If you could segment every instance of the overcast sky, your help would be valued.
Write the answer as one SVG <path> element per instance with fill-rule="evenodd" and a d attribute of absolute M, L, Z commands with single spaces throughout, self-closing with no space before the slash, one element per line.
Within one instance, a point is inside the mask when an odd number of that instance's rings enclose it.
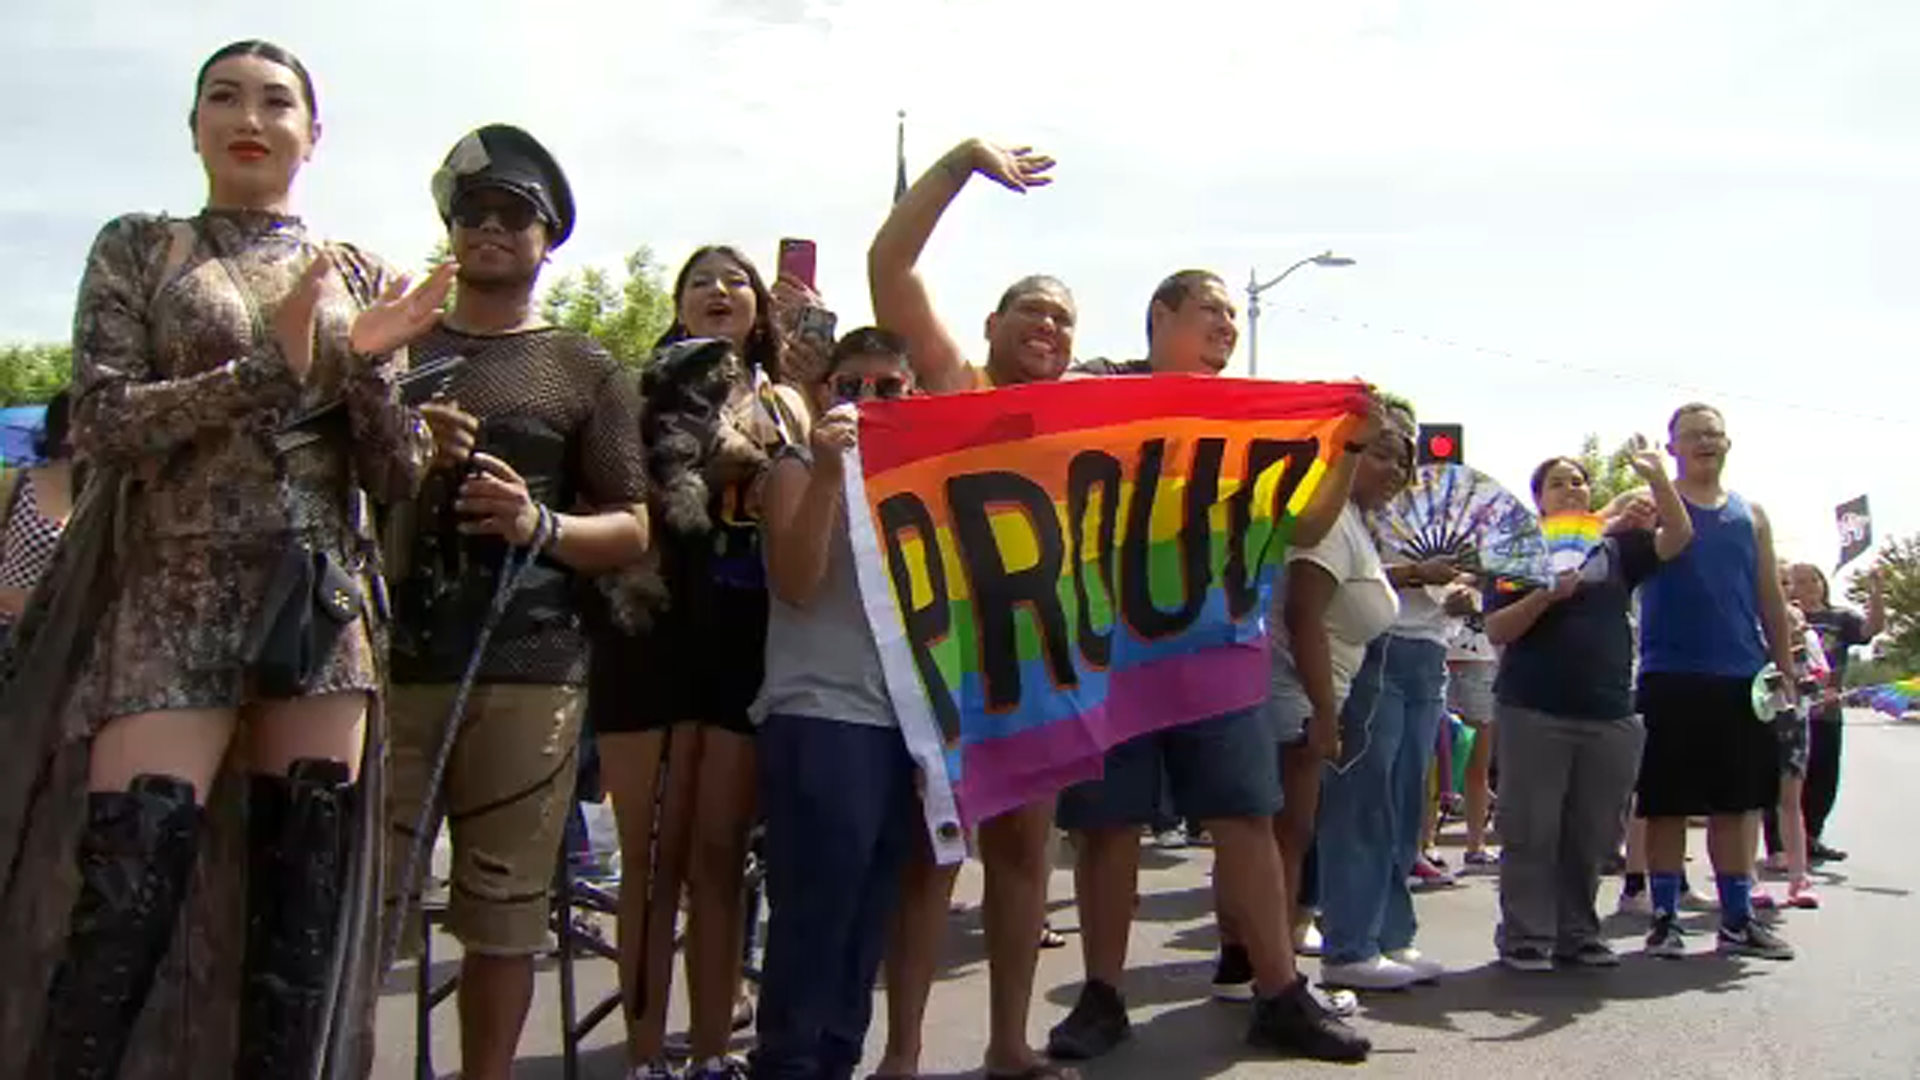
<path fill-rule="evenodd" d="M 0 50 L 0 341 L 64 338 L 81 259 L 98 225 L 124 210 L 197 210 L 204 184 L 184 125 L 198 63 L 227 40 L 265 36 L 299 53 L 317 78 L 325 135 L 295 197 L 318 230 L 416 265 L 439 236 L 427 179 L 459 134 L 486 121 L 518 122 L 546 142 L 572 176 L 581 222 L 554 269 L 614 263 L 644 242 L 672 268 L 699 242 L 734 241 L 769 263 L 783 234 L 817 239 L 822 288 L 848 328 L 868 317 L 863 253 L 892 193 L 895 110 L 906 109 L 912 171 L 969 134 L 1033 143 L 1060 159 L 1055 186 L 1022 198 L 978 182 L 961 196 L 924 260 L 943 312 L 970 341 L 1001 288 L 1024 272 L 1049 271 L 1069 281 L 1081 305 L 1080 355 L 1140 356 L 1145 300 L 1160 276 L 1187 265 L 1217 269 L 1236 286 L 1327 247 L 1358 261 L 1348 270 L 1303 270 L 1265 298 L 1259 367 L 1263 377 L 1364 377 L 1412 397 L 1424 419 L 1464 422 L 1469 460 L 1521 491 L 1532 464 L 1596 431 L 1610 444 L 1635 431 L 1658 435 L 1672 406 L 1696 396 L 1724 405 L 1733 439 L 1732 483 L 1770 507 L 1786 554 L 1832 565 L 1835 503 L 1870 492 L 1879 535 L 1920 530 L 1913 480 L 1920 236 L 1920 7 L 1905 3 L 1663 2 L 1223 2 L 831 0 L 259 3 L 222 0 L 13 0 Z"/>

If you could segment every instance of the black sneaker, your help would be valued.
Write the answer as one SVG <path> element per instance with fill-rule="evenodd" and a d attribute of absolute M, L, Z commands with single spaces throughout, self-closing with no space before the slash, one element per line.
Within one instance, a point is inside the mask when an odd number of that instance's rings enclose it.
<path fill-rule="evenodd" d="M 1254 1000 L 1254 974 L 1248 954 L 1244 946 L 1228 944 L 1222 946 L 1212 982 L 1212 993 L 1215 1000 L 1241 1002 Z"/>
<path fill-rule="evenodd" d="M 1816 864 L 1830 862 L 1843 862 L 1849 857 L 1846 851 L 1830 847 L 1823 842 L 1817 840 L 1809 847 L 1809 861 Z"/>
<path fill-rule="evenodd" d="M 1256 999 L 1246 1040 L 1251 1046 L 1288 1055 L 1329 1062 L 1356 1063 L 1365 1061 L 1371 1050 L 1371 1042 L 1330 1012 L 1312 995 L 1305 978 L 1299 978 L 1288 989 L 1273 997 Z"/>
<path fill-rule="evenodd" d="M 1650 932 L 1646 939 L 1646 953 L 1650 956 L 1667 959 L 1678 959 L 1686 956 L 1686 945 L 1684 936 L 1673 914 L 1666 912 L 1656 912 Z"/>
<path fill-rule="evenodd" d="M 1773 960 L 1792 960 L 1795 955 L 1793 948 L 1767 926 L 1750 918 L 1745 926 L 1737 930 L 1722 925 L 1718 931 L 1717 949 L 1723 953 Z"/>
<path fill-rule="evenodd" d="M 1089 1060 L 1105 1055 L 1131 1036 L 1131 1028 L 1122 996 L 1115 988 L 1099 980 L 1089 979 L 1084 985 L 1076 1004 L 1067 1017 L 1051 1029 L 1047 1049 L 1049 1057 L 1065 1060 Z"/>

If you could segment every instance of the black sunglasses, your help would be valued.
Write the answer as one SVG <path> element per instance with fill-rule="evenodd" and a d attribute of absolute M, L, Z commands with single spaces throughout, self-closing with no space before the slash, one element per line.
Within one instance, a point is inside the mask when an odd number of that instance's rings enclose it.
<path fill-rule="evenodd" d="M 908 391 L 906 379 L 898 375 L 862 375 L 845 374 L 833 376 L 829 384 L 836 400 L 843 402 L 853 402 L 871 398 L 890 400 L 906 397 Z"/>
<path fill-rule="evenodd" d="M 527 229 L 535 221 L 540 219 L 540 212 L 532 202 L 519 197 L 487 198 L 475 193 L 457 200 L 452 208 L 451 217 L 456 224 L 466 228 L 480 228 L 491 218 L 497 221 L 502 228 L 510 232 L 517 232 Z"/>

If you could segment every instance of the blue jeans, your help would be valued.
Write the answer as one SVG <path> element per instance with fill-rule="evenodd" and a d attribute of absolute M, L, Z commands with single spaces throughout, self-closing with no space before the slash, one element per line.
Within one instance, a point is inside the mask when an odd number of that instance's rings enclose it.
<path fill-rule="evenodd" d="M 1327 768 L 1322 787 L 1317 832 L 1325 963 L 1359 963 L 1412 945 L 1417 925 L 1407 881 L 1418 846 L 1426 798 L 1426 782 L 1444 709 L 1446 647 L 1440 644 L 1383 634 L 1371 643 L 1341 713 L 1342 760 Z"/>
<path fill-rule="evenodd" d="M 758 1009 L 757 1046 L 750 1071 L 756 1080 L 849 1080 L 858 1064 L 871 1019 L 873 992 L 898 896 L 898 882 L 917 830 L 923 828 L 912 763 L 899 730 L 807 717 L 770 716 L 757 737 L 758 789 L 766 830 L 764 840 L 770 920 Z"/>

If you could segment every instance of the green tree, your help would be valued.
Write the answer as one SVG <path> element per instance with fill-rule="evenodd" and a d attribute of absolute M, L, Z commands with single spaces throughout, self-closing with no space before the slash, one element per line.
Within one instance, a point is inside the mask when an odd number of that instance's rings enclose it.
<path fill-rule="evenodd" d="M 1611 454 L 1603 455 L 1600 450 L 1600 437 L 1590 432 L 1584 438 L 1577 458 L 1586 470 L 1591 487 L 1593 507 L 1597 510 L 1622 493 L 1644 485 L 1630 465 L 1633 447 L 1631 439 L 1623 441 Z"/>
<path fill-rule="evenodd" d="M 623 365 L 636 368 L 651 355 L 655 343 L 673 322 L 674 304 L 663 269 L 654 259 L 651 250 L 643 245 L 626 258 L 623 281 L 601 269 L 591 267 L 565 275 L 551 284 L 542 300 L 542 310 L 549 321 L 595 338 Z"/>
<path fill-rule="evenodd" d="M 1887 621 L 1885 645 L 1881 658 L 1886 668 L 1903 676 L 1920 672 L 1920 534 L 1891 540 L 1882 547 L 1869 570 L 1880 574 L 1883 584 Z M 1845 593 L 1852 603 L 1863 609 L 1867 606 L 1868 591 L 1867 574 L 1854 574 Z"/>
<path fill-rule="evenodd" d="M 71 381 L 71 346 L 64 343 L 0 344 L 0 406 L 9 406 L 44 403 Z"/>

